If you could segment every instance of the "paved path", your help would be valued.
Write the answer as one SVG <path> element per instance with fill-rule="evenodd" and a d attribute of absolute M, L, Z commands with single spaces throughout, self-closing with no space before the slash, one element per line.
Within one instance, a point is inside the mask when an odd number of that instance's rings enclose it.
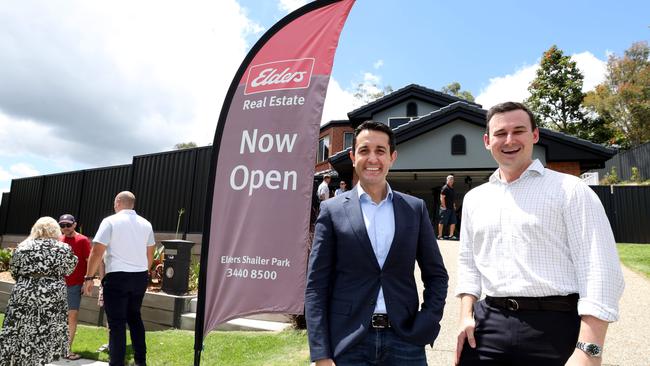
<path fill-rule="evenodd" d="M 650 366 L 650 347 L 648 343 L 647 333 L 650 328 L 650 280 L 649 280 L 623 266 L 626 287 L 620 305 L 620 320 L 610 325 L 607 335 L 603 360 L 603 366 Z M 441 331 L 432 349 L 427 345 L 427 358 L 430 366 L 443 365 L 453 365 L 455 352 L 455 343 L 459 310 L 459 300 L 453 296 L 456 285 L 458 246 L 458 241 L 439 241 L 442 254 L 450 276 L 449 289 L 445 311 L 441 326 Z"/>
<path fill-rule="evenodd" d="M 78 360 L 73 361 L 67 360 L 60 360 L 50 364 L 46 364 L 46 366 L 101 366 L 108 366 L 108 363 L 106 362 L 91 360 L 80 359 Z"/>

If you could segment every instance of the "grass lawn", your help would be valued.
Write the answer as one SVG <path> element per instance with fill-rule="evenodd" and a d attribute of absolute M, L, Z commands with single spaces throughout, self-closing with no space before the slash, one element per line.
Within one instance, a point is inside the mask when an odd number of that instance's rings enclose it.
<path fill-rule="evenodd" d="M 623 264 L 637 272 L 638 272 L 644 275 L 648 278 L 650 278 L 650 244 L 632 244 L 622 243 L 617 245 L 620 259 Z"/>
<path fill-rule="evenodd" d="M 206 338 L 201 362 L 201 366 L 224 365 L 232 366 L 265 365 L 271 366 L 290 365 L 309 365 L 309 356 L 306 331 L 287 330 L 279 333 L 265 332 L 211 332 Z M 180 330 L 148 331 L 146 335 L 147 347 L 147 364 L 152 366 L 173 365 L 193 365 L 193 358 L 194 332 Z M 72 350 L 84 358 L 104 361 L 108 361 L 108 354 L 104 352 L 98 353 L 97 349 L 109 339 L 105 328 L 83 325 L 79 325 Z M 132 361 L 132 350 L 127 336 L 127 360 Z M 4 314 L 0 314 L 0 322 L 4 318 Z"/>

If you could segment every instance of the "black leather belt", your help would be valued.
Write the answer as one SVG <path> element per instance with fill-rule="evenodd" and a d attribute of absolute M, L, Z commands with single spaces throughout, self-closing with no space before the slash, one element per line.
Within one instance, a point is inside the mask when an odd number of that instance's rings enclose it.
<path fill-rule="evenodd" d="M 512 311 L 526 310 L 559 311 L 568 312 L 577 310 L 577 306 L 579 295 L 577 294 L 571 294 L 566 296 L 531 297 L 493 297 L 487 296 L 485 299 L 486 303 L 491 306 Z"/>
<path fill-rule="evenodd" d="M 373 314 L 371 322 L 371 326 L 374 328 L 379 329 L 390 328 L 391 326 L 390 321 L 387 314 Z"/>

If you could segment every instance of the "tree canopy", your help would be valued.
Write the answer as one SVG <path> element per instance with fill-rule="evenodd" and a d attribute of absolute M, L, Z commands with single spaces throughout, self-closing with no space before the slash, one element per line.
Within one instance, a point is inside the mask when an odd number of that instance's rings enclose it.
<path fill-rule="evenodd" d="M 586 95 L 584 104 L 587 108 L 596 113 L 606 122 L 615 127 L 616 131 L 614 142 L 626 148 L 634 147 L 644 143 L 650 141 L 650 48 L 647 42 L 637 42 L 624 52 L 624 56 L 611 55 L 608 60 L 606 80 Z"/>
<path fill-rule="evenodd" d="M 581 109 L 583 98 L 582 90 L 584 77 L 570 57 L 564 55 L 562 50 L 553 45 L 543 55 L 535 78 L 530 84 L 528 89 L 531 95 L 525 102 L 537 117 L 540 126 L 550 128 L 561 132 L 570 133 L 579 130 L 578 125 L 584 121 L 584 115 Z"/>
<path fill-rule="evenodd" d="M 454 82 L 442 87 L 441 90 L 444 93 L 451 95 L 473 102 L 476 100 L 470 91 L 461 91 L 461 84 L 458 82 Z"/>
<path fill-rule="evenodd" d="M 187 142 L 183 142 L 175 144 L 174 147 L 175 150 L 179 150 L 193 148 L 197 147 L 197 144 L 194 142 L 191 141 Z"/>

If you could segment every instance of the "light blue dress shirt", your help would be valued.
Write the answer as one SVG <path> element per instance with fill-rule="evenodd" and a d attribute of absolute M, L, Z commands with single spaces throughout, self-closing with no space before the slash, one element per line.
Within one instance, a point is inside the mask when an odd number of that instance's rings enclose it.
<path fill-rule="evenodd" d="M 374 203 L 369 195 L 363 189 L 359 183 L 357 186 L 357 190 L 359 197 L 365 225 L 372 247 L 380 267 L 383 267 L 385 261 L 391 247 L 395 231 L 395 223 L 393 201 L 393 193 L 387 182 L 387 196 L 378 204 Z M 387 312 L 383 294 L 383 288 L 380 288 L 374 312 L 377 313 L 386 314 Z"/>

